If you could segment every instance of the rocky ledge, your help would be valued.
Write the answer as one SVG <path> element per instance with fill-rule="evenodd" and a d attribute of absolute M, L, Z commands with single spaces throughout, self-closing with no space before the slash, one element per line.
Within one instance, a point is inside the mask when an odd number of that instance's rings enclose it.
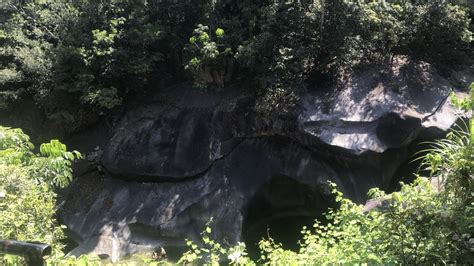
<path fill-rule="evenodd" d="M 389 75 L 373 71 L 367 71 L 348 81 L 345 86 L 323 93 L 321 89 L 302 92 L 299 96 L 297 111 L 289 115 L 261 114 L 255 112 L 255 97 L 245 89 L 229 88 L 217 93 L 203 93 L 181 86 L 162 92 L 160 96 L 130 107 L 109 126 L 98 125 L 107 129 L 81 151 L 90 155 L 94 146 L 100 145 L 99 162 L 79 162 L 76 172 L 79 176 L 64 194 L 60 206 L 60 219 L 69 229 L 70 235 L 79 244 L 70 254 L 92 253 L 110 256 L 114 261 L 135 252 L 146 251 L 160 245 L 166 249 L 183 246 L 185 237 L 199 242 L 201 232 L 209 218 L 213 217 L 213 234 L 216 239 L 229 244 L 245 240 L 245 232 L 260 223 L 283 217 L 315 217 L 333 203 L 327 181 L 335 182 L 345 195 L 362 204 L 369 189 L 376 186 L 389 191 L 399 181 L 420 140 L 429 140 L 443 135 L 457 120 L 456 110 L 450 106 L 448 95 L 462 85 L 473 81 L 472 70 L 457 73 L 457 81 L 449 81 L 439 76 L 426 64 L 413 64 L 399 57 L 398 64 Z"/>

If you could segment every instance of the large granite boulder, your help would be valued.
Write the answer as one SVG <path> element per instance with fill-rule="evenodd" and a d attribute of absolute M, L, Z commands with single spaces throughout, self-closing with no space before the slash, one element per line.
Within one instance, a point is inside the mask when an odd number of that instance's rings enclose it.
<path fill-rule="evenodd" d="M 241 89 L 229 88 L 217 93 L 201 93 L 181 86 L 162 93 L 159 99 L 151 99 L 125 111 L 109 129 L 110 135 L 103 133 L 103 154 L 95 166 L 101 171 L 85 171 L 63 194 L 59 217 L 68 226 L 71 236 L 79 245 L 71 254 L 93 253 L 110 256 L 114 261 L 127 255 L 161 246 L 166 249 L 183 246 L 185 237 L 199 242 L 200 233 L 209 219 L 213 217 L 214 237 L 224 243 L 232 244 L 243 239 L 246 230 L 258 222 L 284 216 L 316 216 L 333 203 L 327 181 L 334 182 L 350 199 L 364 203 L 368 189 L 377 186 L 388 190 L 400 180 L 401 168 L 412 158 L 414 145 L 421 139 L 429 139 L 442 134 L 453 125 L 458 118 L 447 97 L 455 85 L 427 70 L 417 81 L 399 66 L 387 77 L 373 70 L 362 73 L 342 87 L 325 93 L 310 89 L 300 95 L 297 112 L 289 115 L 260 114 L 255 111 L 255 96 Z M 473 81 L 465 74 L 463 83 Z M 401 58 L 398 66 L 409 63 Z"/>

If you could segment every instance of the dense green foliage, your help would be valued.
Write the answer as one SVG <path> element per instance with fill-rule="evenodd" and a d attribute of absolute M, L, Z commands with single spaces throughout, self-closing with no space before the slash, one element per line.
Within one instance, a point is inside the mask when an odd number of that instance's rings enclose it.
<path fill-rule="evenodd" d="M 29 137 L 18 129 L 0 127 L 0 239 L 13 239 L 23 241 L 37 241 L 51 244 L 55 255 L 61 255 L 63 246 L 61 242 L 65 237 L 61 228 L 56 221 L 55 217 L 56 203 L 56 197 L 55 188 L 66 186 L 72 178 L 70 165 L 73 160 L 81 155 L 76 152 L 67 152 L 66 147 L 57 140 L 53 140 L 49 143 L 41 145 L 39 154 L 33 154 L 33 146 L 29 141 Z"/>
<path fill-rule="evenodd" d="M 244 82 L 259 91 L 263 98 L 281 101 L 294 98 L 295 90 L 320 79 L 333 80 L 347 72 L 368 64 L 387 63 L 394 54 L 403 54 L 435 62 L 452 63 L 453 57 L 448 55 L 459 54 L 471 46 L 472 34 L 469 30 L 469 2 L 459 1 L 460 6 L 445 0 L 376 0 L 354 1 L 350 0 L 280 1 L 269 0 L 259 1 L 204 0 L 192 1 L 153 0 L 125 1 L 11 1 L 3 5 L 0 14 L 2 21 L 0 31 L 0 106 L 7 107 L 29 97 L 50 117 L 77 127 L 86 119 L 90 109 L 104 111 L 120 105 L 124 100 L 153 92 L 172 81 L 193 80 L 198 87 L 222 87 L 231 82 Z"/>

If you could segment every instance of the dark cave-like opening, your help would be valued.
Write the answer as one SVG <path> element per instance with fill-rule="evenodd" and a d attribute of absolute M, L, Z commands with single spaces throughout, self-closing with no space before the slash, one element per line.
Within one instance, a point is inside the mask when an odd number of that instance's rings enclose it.
<path fill-rule="evenodd" d="M 315 187 L 285 176 L 275 176 L 265 183 L 261 187 L 247 205 L 243 226 L 243 238 L 246 244 L 249 255 L 252 259 L 257 260 L 260 256 L 260 251 L 258 247 L 258 243 L 261 239 L 270 237 L 277 242 L 282 244 L 284 248 L 296 251 L 300 248 L 298 243 L 302 236 L 301 231 L 304 226 L 311 227 L 314 223 L 315 219 L 322 220 L 323 214 L 329 206 L 333 206 L 333 200 L 325 196 Z"/>

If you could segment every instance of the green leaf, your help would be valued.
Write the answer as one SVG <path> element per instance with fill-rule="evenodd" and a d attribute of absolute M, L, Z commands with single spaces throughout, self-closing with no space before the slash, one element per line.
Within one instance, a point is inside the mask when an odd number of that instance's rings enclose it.
<path fill-rule="evenodd" d="M 219 38 L 223 37 L 224 35 L 224 30 L 220 28 L 217 28 L 215 32 L 216 36 Z"/>

